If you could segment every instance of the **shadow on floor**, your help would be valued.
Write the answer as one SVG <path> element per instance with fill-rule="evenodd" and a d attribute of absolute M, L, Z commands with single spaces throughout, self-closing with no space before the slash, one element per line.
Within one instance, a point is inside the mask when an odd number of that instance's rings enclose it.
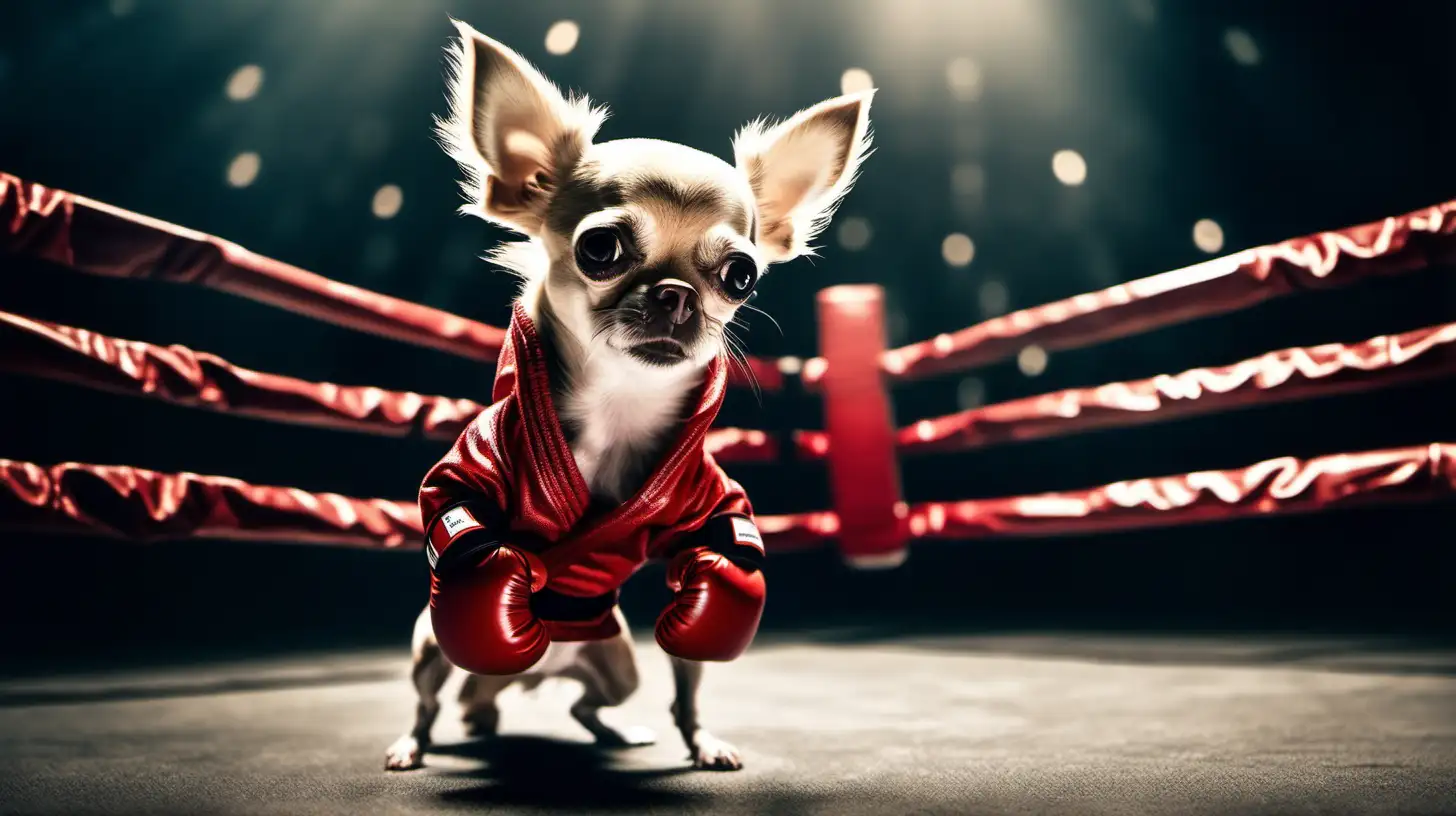
<path fill-rule="evenodd" d="M 712 774 L 720 781 L 733 779 L 737 774 L 696 771 L 686 764 L 665 768 L 632 767 L 622 759 L 629 750 L 604 750 L 589 744 L 554 740 L 540 737 L 511 735 L 478 741 L 433 746 L 430 753 L 480 760 L 482 768 L 445 773 L 454 778 L 478 781 L 476 785 L 440 794 L 441 801 L 455 805 L 502 807 L 528 807 L 545 811 L 585 809 L 637 813 L 659 809 L 674 812 L 712 809 L 716 812 L 799 813 L 808 808 L 829 804 L 822 794 L 794 791 L 765 792 L 745 775 L 743 786 L 684 785 L 690 776 Z"/>
<path fill-rule="evenodd" d="M 617 752 L 605 751 L 589 744 L 562 741 L 532 736 L 504 736 L 483 740 L 432 746 L 430 753 L 480 760 L 481 768 L 449 773 L 453 777 L 478 780 L 481 784 L 441 795 L 444 801 L 480 805 L 529 805 L 545 808 L 587 807 L 634 810 L 656 807 L 685 807 L 698 798 L 687 792 L 669 789 L 657 784 L 665 778 L 691 772 L 691 768 L 617 768 Z"/>

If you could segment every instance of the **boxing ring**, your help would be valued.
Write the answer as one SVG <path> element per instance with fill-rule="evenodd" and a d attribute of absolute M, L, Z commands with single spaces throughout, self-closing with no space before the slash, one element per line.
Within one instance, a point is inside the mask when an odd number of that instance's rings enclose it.
<path fill-rule="evenodd" d="M 406 726 L 413 707 L 403 649 L 345 651 L 0 682 L 0 811 L 19 813 L 453 813 L 467 807 L 497 813 L 715 812 L 732 814 L 1037 813 L 1450 812 L 1456 733 L 1446 725 L 1456 699 L 1456 652 L 1353 639 L 1082 636 L 897 632 L 890 638 L 764 633 L 741 659 L 714 667 L 706 683 L 706 724 L 744 750 L 746 770 L 730 775 L 688 774 L 666 710 L 673 691 L 667 670 L 643 670 L 641 689 L 613 713 L 658 731 L 660 743 L 628 752 L 596 751 L 567 713 L 574 690 L 546 687 L 510 700 L 499 737 L 472 741 L 454 717 L 441 718 L 426 770 L 386 774 L 379 753 Z M 898 565 L 919 540 L 1057 536 L 1443 499 L 1456 490 L 1456 441 L 1353 453 L 1331 439 L 1326 454 L 1305 460 L 1279 455 L 1241 468 L 1147 477 L 1046 494 L 924 503 L 902 495 L 899 466 L 907 456 L 947 456 L 994 446 L 1384 388 L 1453 374 L 1456 322 L 1360 340 L 1277 350 L 1248 359 L 1134 380 L 1060 390 L 898 425 L 891 410 L 890 388 L 1007 359 L 1034 345 L 1050 351 L 1079 348 L 1300 293 L 1456 262 L 1456 200 L 1400 216 L 1253 249 L 1004 316 L 900 348 L 886 347 L 883 292 L 875 286 L 833 286 L 818 294 L 819 357 L 746 360 L 731 384 L 777 391 L 798 385 L 823 402 L 824 426 L 787 433 L 718 427 L 706 444 L 727 468 L 821 461 L 830 483 L 831 507 L 757 518 L 771 553 L 831 548 L 862 570 Z M 208 287 L 351 329 L 489 364 L 502 348 L 502 329 L 328 279 L 210 236 L 0 173 L 0 257 L 25 256 L 94 275 Z M 222 539 L 406 550 L 420 547 L 421 524 L 414 496 L 353 497 L 275 484 L 114 464 L 0 460 L 0 530 L 145 540 Z M 130 340 L 0 310 L 0 371 L 271 422 L 447 443 L 484 407 L 469 398 L 320 382 L 239 367 L 213 352 Z"/>
<path fill-rule="evenodd" d="M 1190 320 L 1230 313 L 1272 299 L 1456 261 L 1455 200 L 1383 220 L 1263 246 L 1003 316 L 900 348 L 886 348 L 882 289 L 872 286 L 832 286 L 818 294 L 821 356 L 803 361 L 750 358 L 734 369 L 731 386 L 779 390 L 793 373 L 824 402 L 824 429 L 795 431 L 786 441 L 758 429 L 718 428 L 708 437 L 708 450 L 723 464 L 772 463 L 784 455 L 825 462 L 833 507 L 757 519 L 770 553 L 836 545 L 850 564 L 871 568 L 901 564 L 913 540 L 1056 535 L 1202 523 L 1250 516 L 1317 512 L 1348 505 L 1436 500 L 1456 490 L 1456 443 L 1436 440 L 1422 446 L 1329 454 L 1305 460 L 1280 455 L 1242 468 L 1136 478 L 1079 490 L 952 502 L 907 502 L 900 492 L 899 457 L 944 454 L 1107 428 L 1128 427 L 1248 407 L 1379 389 L 1456 372 L 1456 322 L 1353 342 L 1283 349 L 1229 364 L 1035 395 L 894 427 L 888 389 L 899 383 L 967 370 L 1012 357 L 1030 345 L 1053 351 L 1085 347 Z M 82 273 L 208 287 L 339 326 L 487 363 L 494 361 L 504 341 L 503 329 L 322 277 L 223 240 L 13 176 L 0 173 L 0 251 L 49 261 Z M 0 529 L 82 533 L 138 540 L 219 538 L 403 549 L 420 547 L 421 524 L 414 498 L 360 498 L 194 473 L 162 473 L 121 465 L 70 462 L 50 464 L 0 459 Z M 305 380 L 242 368 L 213 353 L 129 340 L 0 311 L 0 370 L 257 419 L 382 435 L 452 440 L 483 406 L 471 399 Z"/>

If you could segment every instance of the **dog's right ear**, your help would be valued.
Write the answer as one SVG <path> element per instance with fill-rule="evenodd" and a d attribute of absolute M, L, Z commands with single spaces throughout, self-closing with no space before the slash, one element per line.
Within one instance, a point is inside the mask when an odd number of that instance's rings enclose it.
<path fill-rule="evenodd" d="M 607 114 L 584 98 L 567 99 L 519 54 L 459 21 L 454 21 L 461 37 L 449 48 L 451 117 L 437 122 L 437 130 L 448 152 L 460 165 L 468 178 L 461 185 L 470 203 L 461 209 L 531 236 L 540 234 L 549 200 L 562 179 L 572 171 Z"/>

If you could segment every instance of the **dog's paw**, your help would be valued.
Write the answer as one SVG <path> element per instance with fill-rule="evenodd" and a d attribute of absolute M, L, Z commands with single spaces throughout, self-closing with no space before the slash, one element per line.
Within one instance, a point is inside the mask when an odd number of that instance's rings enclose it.
<path fill-rule="evenodd" d="M 387 749 L 385 761 L 385 769 L 389 771 L 398 771 L 411 770 L 423 767 L 424 748 L 417 739 L 409 735 L 404 735 L 397 740 Z"/>
<path fill-rule="evenodd" d="M 650 729 L 642 726 L 629 726 L 625 728 L 618 728 L 610 725 L 601 720 L 598 709 L 592 708 L 574 707 L 571 711 L 572 716 L 591 733 L 597 745 L 604 748 L 624 748 L 650 745 L 656 743 L 656 733 Z"/>
<path fill-rule="evenodd" d="M 464 734 L 471 739 L 486 739 L 497 736 L 498 730 L 498 715 L 489 714 L 487 715 L 468 715 L 462 719 Z"/>
<path fill-rule="evenodd" d="M 740 770 L 743 766 L 741 755 L 733 745 L 719 739 L 704 731 L 700 731 L 692 748 L 692 756 L 695 768 L 704 770 L 727 771 Z"/>
<path fill-rule="evenodd" d="M 630 726 L 621 729 L 609 728 L 604 732 L 596 735 L 598 744 L 604 747 L 638 747 L 652 745 L 657 741 L 656 733 L 651 729 L 644 726 Z"/>

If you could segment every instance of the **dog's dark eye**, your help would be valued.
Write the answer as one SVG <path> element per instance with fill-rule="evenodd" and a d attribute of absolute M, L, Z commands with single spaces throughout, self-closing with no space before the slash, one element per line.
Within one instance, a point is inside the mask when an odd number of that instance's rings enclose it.
<path fill-rule="evenodd" d="M 754 261 L 745 255 L 734 254 L 720 268 L 718 273 L 720 285 L 726 297 L 738 301 L 746 299 L 753 292 L 759 277 L 758 269 Z"/>
<path fill-rule="evenodd" d="M 578 239 L 575 250 L 575 256 L 577 264 L 583 273 L 594 280 L 605 280 L 613 277 L 625 270 L 627 257 L 624 245 L 617 230 L 612 227 L 598 227 L 586 231 Z"/>

